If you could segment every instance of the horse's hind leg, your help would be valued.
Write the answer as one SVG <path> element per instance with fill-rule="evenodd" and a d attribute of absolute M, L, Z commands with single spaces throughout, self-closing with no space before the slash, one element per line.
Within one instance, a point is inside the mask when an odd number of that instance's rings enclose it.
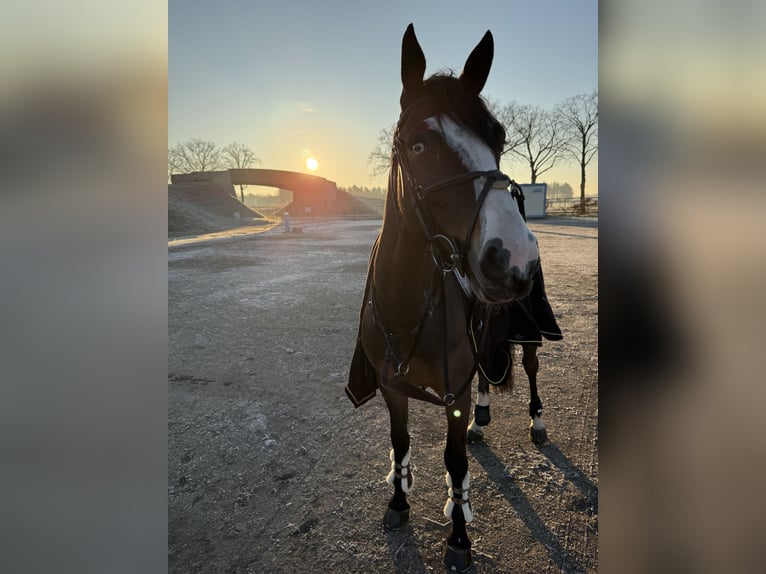
<path fill-rule="evenodd" d="M 473 517 L 468 497 L 470 482 L 466 452 L 466 436 L 467 418 L 465 414 L 470 408 L 470 393 L 466 392 L 452 405 L 446 407 L 448 422 L 448 432 L 444 458 L 447 471 L 446 480 L 448 488 L 448 498 L 444 508 L 445 517 L 452 519 L 452 530 L 446 541 L 444 558 L 447 569 L 462 572 L 468 570 L 471 564 L 471 544 L 466 531 L 466 523 L 472 521 Z"/>
<path fill-rule="evenodd" d="M 391 391 L 384 390 L 382 393 L 388 406 L 390 417 L 392 450 L 390 451 L 391 469 L 387 477 L 388 483 L 394 486 L 394 493 L 388 504 L 384 519 L 385 524 L 390 528 L 397 529 L 401 527 L 408 521 L 410 507 L 407 501 L 407 494 L 413 485 L 413 478 L 409 468 L 410 452 L 410 437 L 408 431 L 408 398 Z"/>
<path fill-rule="evenodd" d="M 482 440 L 484 435 L 482 427 L 487 426 L 491 420 L 489 404 L 489 382 L 478 370 L 478 391 L 476 404 L 474 410 L 474 418 L 469 425 L 467 433 L 467 442 L 474 443 Z"/>
<path fill-rule="evenodd" d="M 538 394 L 536 381 L 539 365 L 539 361 L 536 354 L 537 345 L 522 345 L 523 353 L 522 363 L 530 384 L 530 394 L 529 413 L 531 420 L 529 429 L 531 440 L 538 445 L 544 444 L 547 440 L 547 432 L 541 417 L 542 415 L 543 406 Z"/>

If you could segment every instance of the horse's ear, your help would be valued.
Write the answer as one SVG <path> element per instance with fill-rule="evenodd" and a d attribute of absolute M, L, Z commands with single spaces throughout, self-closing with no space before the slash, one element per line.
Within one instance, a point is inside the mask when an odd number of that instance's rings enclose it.
<path fill-rule="evenodd" d="M 407 97 L 408 99 L 415 95 L 422 87 L 426 64 L 425 56 L 415 34 L 412 22 L 407 28 L 404 34 L 402 42 L 401 69 L 401 75 L 403 87 L 403 91 L 401 99 L 402 105 Z"/>
<path fill-rule="evenodd" d="M 494 50 L 494 46 L 493 37 L 489 29 L 482 39 L 473 50 L 466 61 L 463 71 L 461 73 L 460 78 L 477 96 L 483 88 L 488 77 L 493 58 Z"/>

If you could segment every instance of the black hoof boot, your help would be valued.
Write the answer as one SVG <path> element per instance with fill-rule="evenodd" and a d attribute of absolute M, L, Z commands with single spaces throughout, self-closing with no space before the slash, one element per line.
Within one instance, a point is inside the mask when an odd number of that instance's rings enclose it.
<path fill-rule="evenodd" d="M 474 417 L 477 425 L 482 426 L 487 426 L 491 421 L 490 410 L 489 406 L 482 406 L 477 404 L 476 406 L 475 404 Z"/>
<path fill-rule="evenodd" d="M 530 437 L 533 443 L 539 446 L 545 444 L 548 440 L 547 432 L 544 427 L 540 429 L 535 429 L 530 423 Z"/>
<path fill-rule="evenodd" d="M 409 509 L 398 511 L 389 507 L 386 511 L 384 517 L 384 524 L 390 529 L 397 530 L 404 526 L 409 521 Z"/>
<path fill-rule="evenodd" d="M 453 572 L 467 572 L 471 569 L 472 563 L 471 551 L 470 548 L 462 549 L 446 544 L 444 554 L 444 561 L 447 570 Z"/>

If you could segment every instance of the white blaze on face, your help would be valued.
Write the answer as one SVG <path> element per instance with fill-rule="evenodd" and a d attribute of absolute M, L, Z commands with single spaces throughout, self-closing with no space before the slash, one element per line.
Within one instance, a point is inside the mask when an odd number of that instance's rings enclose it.
<path fill-rule="evenodd" d="M 471 248 L 474 260 L 478 261 L 484 245 L 493 238 L 500 238 L 504 248 L 509 250 L 511 255 L 509 269 L 515 266 L 525 273 L 529 262 L 538 260 L 537 241 L 525 223 L 511 194 L 505 189 L 492 189 L 488 194 L 481 208 L 474 232 Z M 441 133 L 448 146 L 458 154 L 466 168 L 471 171 L 489 171 L 499 169 L 492 150 L 474 134 L 455 123 L 451 118 L 444 116 L 438 120 L 434 116 L 424 121 L 433 129 Z M 473 182 L 477 200 L 486 180 L 482 177 Z"/>

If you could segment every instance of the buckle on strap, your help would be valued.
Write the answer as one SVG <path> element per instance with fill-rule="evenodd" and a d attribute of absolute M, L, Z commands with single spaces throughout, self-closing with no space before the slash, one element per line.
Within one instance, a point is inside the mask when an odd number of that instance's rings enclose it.
<path fill-rule="evenodd" d="M 454 241 L 445 235 L 437 234 L 431 239 L 430 246 L 431 254 L 434 262 L 439 269 L 444 272 L 449 272 L 455 269 L 459 263 L 461 258 L 460 254 Z"/>

